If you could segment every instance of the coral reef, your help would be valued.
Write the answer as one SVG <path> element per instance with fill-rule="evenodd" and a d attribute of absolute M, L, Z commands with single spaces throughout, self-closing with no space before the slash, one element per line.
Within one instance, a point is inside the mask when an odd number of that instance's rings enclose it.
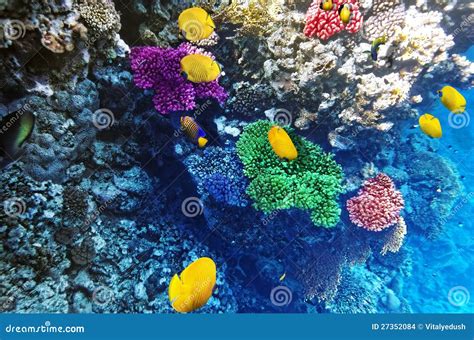
<path fill-rule="evenodd" d="M 88 150 L 98 130 L 93 123 L 93 113 L 99 109 L 99 102 L 96 87 L 90 80 L 85 80 L 78 85 L 73 93 L 65 91 L 58 91 L 49 99 L 34 96 L 29 99 L 30 106 L 37 116 L 36 127 L 30 142 L 25 146 L 26 156 L 22 158 L 25 171 L 34 178 L 40 180 L 52 180 L 59 183 L 64 180 L 68 168 Z"/>
<path fill-rule="evenodd" d="M 322 0 L 314 0 L 310 6 L 306 14 L 306 24 L 304 30 L 305 35 L 309 37 L 316 36 L 323 40 L 326 40 L 343 30 L 345 30 L 351 33 L 355 33 L 359 31 L 362 26 L 363 20 L 362 14 L 359 10 L 359 4 L 357 0 L 337 0 L 333 1 L 333 8 L 329 10 L 322 9 Z M 340 8 L 347 4 L 350 6 L 351 15 L 349 23 L 345 24 L 341 19 L 339 13 Z"/>
<path fill-rule="evenodd" d="M 274 29 L 273 21 L 282 11 L 277 1 L 254 0 L 250 0 L 242 3 L 237 2 L 233 2 L 219 10 L 215 16 L 215 20 L 219 23 L 230 23 L 236 25 L 238 25 L 237 34 L 244 36 L 259 36 L 268 34 L 268 32 Z"/>
<path fill-rule="evenodd" d="M 0 2 L 0 118 L 19 109 L 30 109 L 36 117 L 35 129 L 22 147 L 25 155 L 0 171 L 0 220 L 0 312 L 13 313 L 173 313 L 166 293 L 171 277 L 199 257 L 211 257 L 218 267 L 216 288 L 209 302 L 197 313 L 281 313 L 343 313 L 472 312 L 472 304 L 454 307 L 446 296 L 453 284 L 469 287 L 473 245 L 470 225 L 472 193 L 470 130 L 445 125 L 443 140 L 430 140 L 414 126 L 419 113 L 443 110 L 434 94 L 442 85 L 453 85 L 472 103 L 474 64 L 467 50 L 472 44 L 472 6 L 465 1 L 360 0 L 332 0 L 336 7 L 324 13 L 318 0 L 309 2 L 261 0 L 239 1 L 143 1 L 75 0 L 9 1 Z M 217 25 L 215 34 L 202 41 L 184 44 L 176 23 L 180 12 L 191 5 L 206 8 Z M 180 76 L 179 58 L 195 52 L 215 57 L 224 72 L 217 82 L 193 85 Z M 300 154 L 293 162 L 277 158 L 266 137 L 272 125 L 284 126 Z M 209 145 L 201 150 L 185 139 L 176 122 L 181 114 L 196 116 L 209 137 Z M 274 287 L 285 285 L 294 297 L 288 306 L 276 306 L 270 296 Z M 342 3 L 352 4 L 353 20 L 344 26 L 337 10 Z M 182 205 L 191 198 L 200 206 L 196 215 L 184 213 Z M 388 38 L 372 59 L 370 42 L 383 35 Z M 348 201 L 349 214 L 339 208 L 339 200 Z M 362 185 L 361 197 L 350 198 Z M 368 187 L 377 189 L 376 195 L 368 193 Z"/>
<path fill-rule="evenodd" d="M 381 255 L 386 255 L 388 251 L 394 253 L 398 252 L 403 244 L 404 239 L 407 232 L 407 227 L 403 217 L 400 216 L 396 226 L 387 237 L 384 245 L 381 251 Z"/>
<path fill-rule="evenodd" d="M 315 225 L 327 227 L 335 226 L 339 218 L 340 210 L 335 200 L 340 190 L 340 182 L 342 178 L 342 172 L 340 166 L 335 162 L 330 154 L 325 154 L 319 147 L 296 135 L 291 130 L 287 130 L 298 151 L 298 156 L 295 160 L 288 162 L 279 158 L 273 151 L 267 139 L 269 129 L 275 124 L 269 121 L 258 121 L 246 127 L 237 144 L 237 152 L 244 165 L 244 173 L 251 181 L 246 193 L 254 200 L 254 207 L 268 213 L 280 209 L 287 209 L 294 207 L 310 211 L 312 220 Z"/>
<path fill-rule="evenodd" d="M 368 14 L 368 18 L 364 23 L 363 28 L 364 38 L 371 41 L 379 37 L 385 36 L 390 37 L 394 35 L 398 30 L 404 26 L 405 22 L 405 6 L 401 0 L 372 0 L 372 5 Z"/>
<path fill-rule="evenodd" d="M 347 208 L 351 221 L 358 226 L 366 229 L 370 231 L 380 231 L 398 222 L 400 215 L 399 215 L 404 206 L 404 201 L 400 192 L 396 190 L 395 186 L 390 177 L 385 174 L 381 173 L 374 177 L 364 182 L 363 186 L 359 191 L 357 195 L 347 201 Z"/>
<path fill-rule="evenodd" d="M 219 202 L 235 206 L 245 207 L 249 202 L 245 192 L 248 180 L 243 175 L 242 166 L 234 150 L 217 147 L 209 147 L 204 150 L 203 155 L 194 154 L 188 157 L 184 161 L 197 184 L 198 193 L 205 196 L 209 195 Z"/>
<path fill-rule="evenodd" d="M 134 73 L 133 75 L 135 84 L 139 87 L 145 89 L 153 89 L 155 93 L 153 99 L 156 110 L 162 114 L 167 114 L 173 111 L 186 110 L 190 110 L 196 108 L 196 100 L 210 98 L 216 99 L 221 105 L 227 99 L 227 95 L 224 89 L 218 84 L 218 80 L 207 83 L 194 83 L 184 78 L 181 74 L 180 60 L 187 55 L 194 54 L 202 54 L 214 57 L 210 54 L 202 50 L 187 43 L 183 43 L 178 48 L 142 47 L 134 47 L 131 52 L 131 67 Z"/>
<path fill-rule="evenodd" d="M 102 36 L 109 35 L 115 36 L 113 35 L 121 29 L 120 17 L 115 8 L 114 3 L 106 0 L 84 0 L 78 4 L 80 16 L 84 21 L 87 27 L 91 29 L 96 40 Z"/>

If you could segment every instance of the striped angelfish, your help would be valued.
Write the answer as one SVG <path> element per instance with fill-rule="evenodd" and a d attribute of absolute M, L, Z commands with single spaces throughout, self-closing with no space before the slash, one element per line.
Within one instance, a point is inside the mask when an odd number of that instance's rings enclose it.
<path fill-rule="evenodd" d="M 207 143 L 209 141 L 205 138 L 206 134 L 204 131 L 192 117 L 188 116 L 184 116 L 180 118 L 181 128 L 184 133 L 194 142 L 197 143 L 200 148 L 204 147 Z"/>

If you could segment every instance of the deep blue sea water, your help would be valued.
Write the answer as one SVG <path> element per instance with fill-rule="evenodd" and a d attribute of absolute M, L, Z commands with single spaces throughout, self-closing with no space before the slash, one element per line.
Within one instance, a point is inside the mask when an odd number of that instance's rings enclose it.
<path fill-rule="evenodd" d="M 431 240 L 408 233 L 408 244 L 413 250 L 413 268 L 411 277 L 407 278 L 405 282 L 405 296 L 409 296 L 414 312 L 436 313 L 442 311 L 454 313 L 465 312 L 474 312 L 474 304 L 472 300 L 474 296 L 474 223 L 473 219 L 474 195 L 474 155 L 473 151 L 474 121 L 472 121 L 474 112 L 474 88 L 466 91 L 460 90 L 467 100 L 466 117 L 472 120 L 462 128 L 457 129 L 450 127 L 448 120 L 449 112 L 439 101 L 434 101 L 432 105 L 428 110 L 420 113 L 428 112 L 439 118 L 443 129 L 443 137 L 435 142 L 438 147 L 437 153 L 452 162 L 461 176 L 464 187 L 464 197 L 460 197 L 445 225 L 443 233 L 438 239 Z M 460 306 L 452 305 L 447 298 L 450 290 L 458 287 L 466 287 L 471 302 Z M 470 60 L 474 61 L 474 47 L 471 47 L 465 54 Z M 411 124 L 418 124 L 414 120 Z M 430 163 L 425 165 L 430 168 Z"/>

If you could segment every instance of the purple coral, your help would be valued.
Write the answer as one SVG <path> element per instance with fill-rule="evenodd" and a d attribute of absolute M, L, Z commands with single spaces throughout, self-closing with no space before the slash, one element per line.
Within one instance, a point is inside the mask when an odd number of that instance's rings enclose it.
<path fill-rule="evenodd" d="M 137 86 L 144 89 L 153 89 L 155 93 L 153 101 L 156 110 L 162 114 L 167 114 L 174 111 L 186 110 L 190 110 L 194 109 L 196 105 L 195 100 L 200 99 L 212 98 L 223 104 L 227 98 L 227 94 L 224 89 L 218 83 L 218 79 L 208 83 L 192 83 L 180 75 L 181 71 L 180 60 L 185 56 L 191 54 L 202 54 L 214 58 L 211 54 L 188 43 L 183 43 L 176 48 L 146 47 L 136 47 L 132 48 L 130 56 L 131 60 L 131 67 L 134 73 L 134 81 Z"/>

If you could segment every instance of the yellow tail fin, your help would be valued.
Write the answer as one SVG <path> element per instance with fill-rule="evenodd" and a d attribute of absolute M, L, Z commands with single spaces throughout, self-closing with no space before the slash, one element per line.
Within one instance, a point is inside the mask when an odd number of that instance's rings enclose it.
<path fill-rule="evenodd" d="M 169 291 L 168 291 L 170 303 L 173 304 L 182 292 L 183 285 L 178 275 L 176 274 L 175 274 L 172 279 L 169 285 Z"/>
<path fill-rule="evenodd" d="M 198 145 L 201 149 L 202 148 L 207 144 L 208 140 L 206 138 L 202 137 L 201 137 L 199 138 L 198 139 Z"/>

